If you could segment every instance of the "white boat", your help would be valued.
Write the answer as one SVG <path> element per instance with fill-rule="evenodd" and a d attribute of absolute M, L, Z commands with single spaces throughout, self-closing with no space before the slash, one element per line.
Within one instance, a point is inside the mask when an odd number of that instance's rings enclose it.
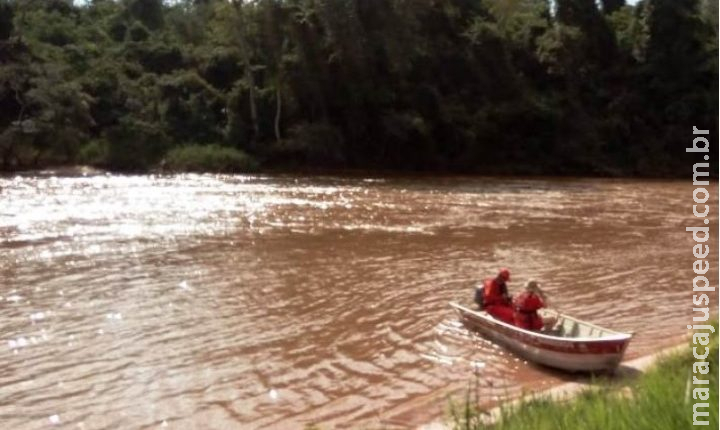
<path fill-rule="evenodd" d="M 536 331 L 526 330 L 499 320 L 482 310 L 475 310 L 451 301 L 450 306 L 457 310 L 464 324 L 529 361 L 543 365 L 568 371 L 584 372 L 612 371 L 618 366 L 633 335 L 629 333 L 616 332 L 563 314 L 557 314 L 557 321 L 550 330 Z M 541 309 L 539 313 L 544 319 L 556 315 L 554 312 Z"/>

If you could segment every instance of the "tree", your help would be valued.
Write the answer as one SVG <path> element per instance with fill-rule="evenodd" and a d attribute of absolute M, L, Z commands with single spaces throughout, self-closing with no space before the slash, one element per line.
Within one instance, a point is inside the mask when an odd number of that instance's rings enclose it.
<path fill-rule="evenodd" d="M 57 162 L 88 161 L 111 168 L 129 170 L 157 167 L 167 153 L 213 158 L 230 145 L 262 159 L 268 165 L 316 166 L 502 173 L 650 174 L 681 171 L 682 157 L 669 156 L 695 121 L 713 129 L 717 122 L 717 0 L 646 0 L 629 4 L 622 0 L 103 0 L 0 0 L 0 155 L 5 170 Z M 196 150 L 177 150 L 188 143 Z"/>
<path fill-rule="evenodd" d="M 0 41 L 8 39 L 11 35 L 13 31 L 14 7 L 6 0 L 2 0 L 0 3 Z"/>
<path fill-rule="evenodd" d="M 161 29 L 164 24 L 164 10 L 162 0 L 127 0 L 127 10 L 130 16 L 139 21 L 147 28 L 154 31 Z"/>
<path fill-rule="evenodd" d="M 289 44 L 289 39 L 285 36 L 286 32 L 285 25 L 288 11 L 283 6 L 282 2 L 275 0 L 266 0 L 260 3 L 263 19 L 261 28 L 261 32 L 265 35 L 265 44 L 271 54 L 271 61 L 269 61 L 269 69 L 271 74 L 272 85 L 274 86 L 276 103 L 274 126 L 274 131 L 276 142 L 280 142 L 282 138 L 281 131 L 282 103 L 282 94 L 284 82 L 285 61 L 292 57 L 287 55 Z"/>
<path fill-rule="evenodd" d="M 674 146 L 680 142 L 694 124 L 702 123 L 708 128 L 713 129 L 717 128 L 717 117 L 714 113 L 717 109 L 717 44 L 714 48 L 707 42 L 715 37 L 713 30 L 703 22 L 699 13 L 699 0 L 647 0 L 647 17 L 649 33 L 647 48 L 647 60 L 642 69 L 642 86 L 645 98 L 653 105 L 663 107 L 651 113 L 650 122 L 660 133 L 654 150 L 660 153 L 675 151 Z M 674 160 L 670 159 L 665 162 L 671 165 Z"/>
<path fill-rule="evenodd" d="M 602 0 L 601 2 L 603 11 L 606 15 L 610 15 L 621 9 L 626 4 L 626 0 Z"/>
<path fill-rule="evenodd" d="M 248 21 L 246 17 L 247 10 L 249 6 L 245 5 L 244 0 L 231 0 L 234 12 L 233 19 L 236 30 L 236 39 L 243 63 L 246 83 L 248 92 L 248 98 L 253 130 L 252 142 L 260 139 L 260 131 L 258 119 L 258 113 L 255 94 L 255 82 L 251 57 L 252 55 L 249 43 Z"/>

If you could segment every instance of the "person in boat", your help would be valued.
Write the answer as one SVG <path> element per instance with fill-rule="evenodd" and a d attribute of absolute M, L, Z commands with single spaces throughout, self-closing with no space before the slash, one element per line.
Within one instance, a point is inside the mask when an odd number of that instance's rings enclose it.
<path fill-rule="evenodd" d="M 538 310 L 546 306 L 546 299 L 544 294 L 536 281 L 532 280 L 525 285 L 524 291 L 513 300 L 514 316 L 514 324 L 519 327 L 528 330 L 538 331 L 543 329 L 544 323 L 543 318 L 538 314 Z"/>
<path fill-rule="evenodd" d="M 482 289 L 482 303 L 481 308 L 489 314 L 497 319 L 510 324 L 514 324 L 514 317 L 511 298 L 508 292 L 507 282 L 510 282 L 510 271 L 506 268 L 502 268 L 496 277 L 485 280 Z"/>

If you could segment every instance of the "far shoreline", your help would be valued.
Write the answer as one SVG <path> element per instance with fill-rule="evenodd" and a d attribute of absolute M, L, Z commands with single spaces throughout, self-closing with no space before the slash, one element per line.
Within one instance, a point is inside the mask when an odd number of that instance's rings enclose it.
<path fill-rule="evenodd" d="M 164 169 L 126 170 L 108 169 L 95 166 L 79 164 L 60 164 L 27 169 L 7 170 L 0 170 L 0 177 L 25 176 L 45 176 L 67 177 L 108 175 L 127 176 L 168 176 L 188 174 L 209 175 L 245 175 L 249 176 L 266 175 L 280 177 L 293 176 L 313 178 L 332 177 L 358 179 L 382 178 L 393 179 L 465 179 L 518 180 L 543 180 L 560 181 L 591 180 L 614 181 L 639 180 L 657 182 L 675 182 L 687 180 L 687 175 L 668 176 L 664 175 L 621 174 L 611 175 L 594 172 L 583 174 L 538 172 L 532 173 L 521 171 L 517 173 L 496 171 L 478 172 L 469 172 L 446 170 L 408 170 L 345 168 L 300 168 L 294 169 L 277 167 L 261 168 L 255 171 L 242 172 L 186 171 L 168 170 Z M 709 181 L 717 184 L 719 176 L 710 176 Z"/>

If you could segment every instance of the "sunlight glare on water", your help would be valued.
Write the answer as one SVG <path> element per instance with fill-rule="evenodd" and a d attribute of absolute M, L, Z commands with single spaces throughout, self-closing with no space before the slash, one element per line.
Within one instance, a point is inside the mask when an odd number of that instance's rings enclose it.
<path fill-rule="evenodd" d="M 518 394 L 523 387 L 558 381 L 557 375 L 536 368 L 464 328 L 446 305 L 450 300 L 470 300 L 473 284 L 504 266 L 512 268 L 514 290 L 530 277 L 541 281 L 558 309 L 608 327 L 637 333 L 628 354 L 633 357 L 673 342 L 686 332 L 692 264 L 691 239 L 683 227 L 693 225 L 690 182 L 618 180 L 542 180 L 474 178 L 361 178 L 217 175 L 56 177 L 44 174 L 0 178 L 0 341 L 0 420 L 7 429 L 38 429 L 50 426 L 91 429 L 148 428 L 299 428 L 314 421 L 329 429 L 376 425 L 408 402 L 478 377 L 489 398 Z M 717 267 L 711 267 L 710 282 L 717 283 Z"/>

